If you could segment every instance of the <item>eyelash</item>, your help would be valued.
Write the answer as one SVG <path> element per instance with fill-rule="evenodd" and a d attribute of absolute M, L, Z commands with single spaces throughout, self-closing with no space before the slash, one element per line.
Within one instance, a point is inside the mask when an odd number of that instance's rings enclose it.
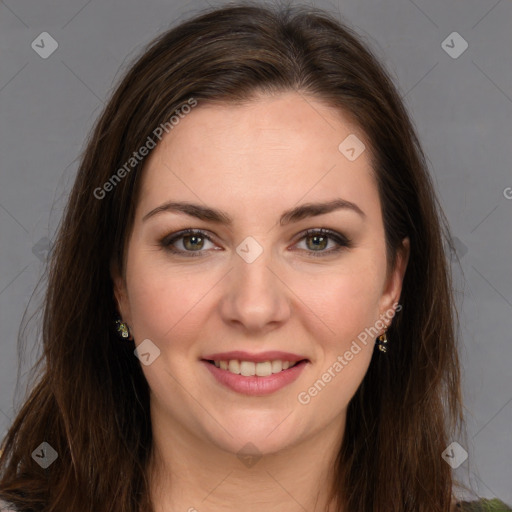
<path fill-rule="evenodd" d="M 325 257 L 341 251 L 345 248 L 349 248 L 353 247 L 352 241 L 345 236 L 329 229 L 321 228 L 319 229 L 309 229 L 305 231 L 296 243 L 301 241 L 309 236 L 324 236 L 334 241 L 338 244 L 337 248 L 326 251 L 306 251 L 314 257 Z M 213 239 L 202 230 L 189 228 L 185 230 L 165 236 L 160 242 L 160 245 L 166 250 L 173 254 L 186 255 L 185 257 L 203 257 L 204 251 L 187 251 L 175 249 L 172 244 L 188 235 L 198 235 L 213 243 Z"/>

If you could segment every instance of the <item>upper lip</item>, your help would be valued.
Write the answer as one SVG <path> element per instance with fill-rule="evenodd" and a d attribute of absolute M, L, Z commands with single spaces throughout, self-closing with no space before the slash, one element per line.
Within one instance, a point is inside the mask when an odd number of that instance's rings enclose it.
<path fill-rule="evenodd" d="M 207 355 L 201 358 L 205 360 L 222 361 L 237 360 L 244 361 L 261 362 L 277 360 L 295 362 L 307 359 L 303 356 L 287 352 L 279 351 L 269 351 L 258 353 L 251 353 L 243 351 L 230 351 L 228 352 L 216 353 Z"/>

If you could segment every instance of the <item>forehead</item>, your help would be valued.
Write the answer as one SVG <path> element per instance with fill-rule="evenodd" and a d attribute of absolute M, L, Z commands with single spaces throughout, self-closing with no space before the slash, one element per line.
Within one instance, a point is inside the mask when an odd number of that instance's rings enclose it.
<path fill-rule="evenodd" d="M 253 207 L 276 205 L 277 210 L 303 202 L 332 199 L 338 197 L 369 206 L 379 200 L 372 173 L 369 151 L 364 149 L 356 159 L 347 158 L 355 153 L 346 152 L 347 144 L 359 152 L 364 145 L 368 147 L 364 132 L 341 111 L 310 97 L 291 92 L 272 96 L 262 96 L 243 104 L 199 104 L 190 113 L 184 116 L 153 150 L 145 164 L 139 209 L 146 210 L 170 199 L 201 201 L 227 209 L 235 209 L 244 205 Z"/>

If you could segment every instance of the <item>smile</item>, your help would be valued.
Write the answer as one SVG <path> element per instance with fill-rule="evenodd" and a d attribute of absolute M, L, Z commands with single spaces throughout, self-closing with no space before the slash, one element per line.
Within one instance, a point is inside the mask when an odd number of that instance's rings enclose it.
<path fill-rule="evenodd" d="M 302 356 L 286 352 L 276 351 L 270 351 L 258 354 L 253 354 L 243 351 L 233 351 L 207 355 L 200 361 L 214 378 L 213 382 L 238 393 L 254 396 L 264 396 L 275 392 L 287 386 L 296 380 L 302 372 L 311 362 Z"/>

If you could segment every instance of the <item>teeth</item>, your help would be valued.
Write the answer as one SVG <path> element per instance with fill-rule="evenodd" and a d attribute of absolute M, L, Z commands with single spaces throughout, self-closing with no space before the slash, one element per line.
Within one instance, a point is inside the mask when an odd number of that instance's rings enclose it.
<path fill-rule="evenodd" d="M 230 360 L 228 364 L 228 370 L 232 373 L 239 374 L 241 373 L 240 362 L 237 360 Z"/>
<path fill-rule="evenodd" d="M 272 361 L 272 373 L 276 373 L 280 372 L 283 368 L 283 362 L 279 360 L 275 360 L 277 361 Z"/>
<path fill-rule="evenodd" d="M 260 362 L 255 365 L 255 367 L 256 375 L 261 377 L 268 376 L 272 374 L 272 366 L 270 361 L 266 361 L 268 362 Z"/>
<path fill-rule="evenodd" d="M 240 366 L 240 374 L 244 376 L 254 376 L 256 372 L 256 364 L 253 362 L 245 361 L 241 361 Z"/>
<path fill-rule="evenodd" d="M 298 362 L 294 362 L 278 360 L 261 362 L 256 363 L 251 361 L 228 360 L 230 361 L 222 360 L 220 361 L 214 361 L 215 366 L 223 370 L 226 370 L 232 373 L 244 376 L 256 376 L 263 377 L 271 375 L 293 367 Z"/>

